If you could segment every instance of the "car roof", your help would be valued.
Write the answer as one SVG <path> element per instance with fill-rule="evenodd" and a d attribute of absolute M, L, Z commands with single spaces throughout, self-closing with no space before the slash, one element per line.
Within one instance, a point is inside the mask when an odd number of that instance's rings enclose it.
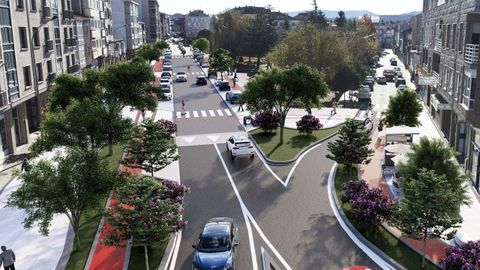
<path fill-rule="evenodd" d="M 230 227 L 231 223 L 229 221 L 225 220 L 220 220 L 218 221 L 210 221 L 205 225 L 203 230 L 202 235 L 220 235 L 218 234 L 225 235 L 230 235 Z"/>
<path fill-rule="evenodd" d="M 250 140 L 247 136 L 243 135 L 236 135 L 232 136 L 234 140 L 238 142 L 239 141 L 246 141 L 250 142 Z"/>
<path fill-rule="evenodd" d="M 197 75 L 197 79 L 201 79 L 201 78 L 205 79 L 206 77 L 202 75 L 198 76 Z"/>
<path fill-rule="evenodd" d="M 243 93 L 239 90 L 231 90 L 230 93 L 235 94 L 240 94 Z"/>
<path fill-rule="evenodd" d="M 186 73 L 187 72 L 179 71 L 181 72 L 177 72 L 177 75 L 185 75 Z"/>

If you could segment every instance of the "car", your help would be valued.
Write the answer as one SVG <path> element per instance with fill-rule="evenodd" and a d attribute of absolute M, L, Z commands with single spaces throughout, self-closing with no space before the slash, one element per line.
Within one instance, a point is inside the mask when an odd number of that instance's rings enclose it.
<path fill-rule="evenodd" d="M 170 71 L 163 71 L 161 74 L 161 78 L 167 77 L 167 78 L 171 79 L 172 75 Z"/>
<path fill-rule="evenodd" d="M 366 76 L 366 79 L 364 79 L 370 81 L 374 82 L 375 80 L 373 76 Z"/>
<path fill-rule="evenodd" d="M 403 78 L 396 78 L 395 82 L 395 86 L 398 87 L 398 86 L 404 84 L 402 85 L 406 85 L 406 80 Z"/>
<path fill-rule="evenodd" d="M 184 72 L 178 72 L 176 75 L 176 82 L 187 82 L 187 74 Z"/>
<path fill-rule="evenodd" d="M 161 83 L 166 83 L 171 84 L 172 83 L 170 79 L 171 78 L 164 77 L 160 79 L 160 83 L 163 84 Z"/>
<path fill-rule="evenodd" d="M 383 72 L 383 76 L 386 78 L 387 82 L 392 82 L 394 81 L 395 73 L 394 71 L 389 69 L 385 69 Z"/>
<path fill-rule="evenodd" d="M 395 58 L 391 58 L 390 61 L 391 66 L 397 66 L 397 62 Z"/>
<path fill-rule="evenodd" d="M 401 68 L 397 66 L 395 67 L 394 67 L 391 69 L 395 72 L 401 72 Z"/>
<path fill-rule="evenodd" d="M 365 80 L 362 86 L 368 86 L 371 92 L 372 91 L 374 90 L 374 85 L 372 81 L 370 81 L 366 80 L 366 82 Z"/>
<path fill-rule="evenodd" d="M 195 58 L 196 61 L 199 61 L 203 59 L 204 58 L 203 54 L 199 53 L 201 54 L 198 54 Z"/>
<path fill-rule="evenodd" d="M 397 87 L 398 90 L 402 90 L 406 89 L 406 85 L 404 84 L 399 84 Z"/>
<path fill-rule="evenodd" d="M 234 104 L 239 102 L 239 98 L 241 94 L 241 91 L 237 90 L 232 90 L 226 93 L 226 101 L 230 102 L 230 104 Z"/>
<path fill-rule="evenodd" d="M 172 65 L 171 64 L 169 65 L 163 65 L 163 71 L 172 71 Z"/>
<path fill-rule="evenodd" d="M 403 76 L 402 72 L 398 71 L 395 73 L 395 77 L 398 78 L 403 78 Z"/>
<path fill-rule="evenodd" d="M 161 91 L 167 98 L 169 101 L 172 97 L 172 87 L 170 83 L 160 83 L 160 89 Z"/>
<path fill-rule="evenodd" d="M 362 85 L 358 90 L 357 94 L 356 92 L 356 97 L 360 100 L 369 100 L 371 98 L 370 87 L 366 85 Z"/>
<path fill-rule="evenodd" d="M 196 81 L 196 85 L 205 85 L 209 84 L 207 82 L 207 80 L 205 76 L 197 76 Z"/>
<path fill-rule="evenodd" d="M 208 68 L 209 66 L 209 65 L 208 61 L 204 60 L 203 59 L 200 63 L 200 66 L 203 68 Z"/>
<path fill-rule="evenodd" d="M 231 159 L 233 160 L 237 157 L 248 156 L 253 159 L 254 157 L 254 153 L 255 151 L 251 141 L 247 136 L 243 135 L 233 135 L 228 139 L 226 143 L 227 149 L 230 154 Z"/>
<path fill-rule="evenodd" d="M 198 270 L 209 269 L 235 269 L 236 257 L 236 249 L 239 244 L 238 239 L 238 227 L 234 219 L 226 217 L 217 217 L 207 221 L 200 234 L 197 244 L 191 245 L 195 250 L 192 266 L 192 269 Z"/>
<path fill-rule="evenodd" d="M 377 78 L 377 83 L 380 84 L 387 84 L 386 78 L 384 76 L 380 76 L 378 77 Z"/>
<path fill-rule="evenodd" d="M 207 72 L 208 76 L 207 74 L 208 78 L 209 78 L 213 76 L 213 77 L 217 78 L 217 71 L 213 69 L 208 69 L 208 74 Z"/>
<path fill-rule="evenodd" d="M 230 91 L 231 89 L 230 85 L 228 81 L 222 80 L 224 81 L 220 81 L 217 86 L 218 86 L 220 92 L 221 91 Z"/>

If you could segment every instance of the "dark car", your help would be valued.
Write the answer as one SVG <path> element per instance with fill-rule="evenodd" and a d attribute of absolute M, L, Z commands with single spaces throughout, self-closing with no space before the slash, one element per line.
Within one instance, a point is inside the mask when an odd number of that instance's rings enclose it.
<path fill-rule="evenodd" d="M 397 66 L 397 62 L 395 58 L 391 58 L 393 59 L 390 59 L 390 62 L 391 66 Z"/>
<path fill-rule="evenodd" d="M 199 85 L 207 85 L 207 80 L 205 76 L 197 76 L 196 84 Z"/>
<path fill-rule="evenodd" d="M 234 219 L 225 217 L 220 217 L 216 218 L 212 218 L 207 222 L 199 236 L 198 244 L 192 246 L 195 250 L 192 268 L 197 270 L 216 269 L 235 269 L 236 252 L 236 248 L 238 244 L 238 228 Z"/>
<path fill-rule="evenodd" d="M 406 85 L 406 80 L 403 78 L 397 78 L 395 84 L 396 87 L 399 87 L 397 86 L 404 84 L 402 85 Z"/>
<path fill-rule="evenodd" d="M 233 90 L 226 93 L 226 101 L 230 102 L 230 104 L 240 103 L 239 102 L 239 100 L 241 95 L 241 91 L 237 90 Z"/>
<path fill-rule="evenodd" d="M 217 78 L 217 71 L 213 69 L 208 69 L 208 78 L 213 77 Z"/>
<path fill-rule="evenodd" d="M 222 91 L 230 91 L 231 89 L 230 85 L 228 81 L 221 81 L 218 85 L 219 90 Z"/>
<path fill-rule="evenodd" d="M 385 69 L 383 72 L 383 76 L 386 78 L 387 82 L 392 82 L 394 81 L 395 73 L 393 70 Z"/>

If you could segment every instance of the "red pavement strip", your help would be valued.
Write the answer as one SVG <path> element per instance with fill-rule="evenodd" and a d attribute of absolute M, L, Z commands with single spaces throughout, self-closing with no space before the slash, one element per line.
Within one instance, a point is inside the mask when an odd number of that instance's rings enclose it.
<path fill-rule="evenodd" d="M 234 87 L 233 85 L 233 81 L 228 75 L 228 74 L 227 74 L 223 76 L 225 80 L 229 82 L 230 86 L 233 90 L 239 90 L 243 92 L 243 88 L 240 85 L 239 86 L 237 82 Z"/>
<path fill-rule="evenodd" d="M 89 270 L 122 270 L 127 250 L 126 248 L 121 248 L 113 246 L 108 246 L 97 243 L 95 249 Z M 105 229 L 100 233 L 99 240 L 100 242 L 112 229 L 105 220 L 104 227 Z M 141 169 L 133 169 L 122 166 L 120 166 L 120 171 L 128 171 L 128 172 L 141 174 Z M 157 61 L 154 67 L 154 72 L 161 72 L 162 68 L 162 61 Z M 109 202 L 109 207 L 114 206 L 119 203 L 116 199 L 112 198 Z M 136 116 L 135 121 L 137 124 L 140 119 L 141 112 L 139 110 Z M 154 118 L 156 114 L 156 110 L 152 116 Z"/>

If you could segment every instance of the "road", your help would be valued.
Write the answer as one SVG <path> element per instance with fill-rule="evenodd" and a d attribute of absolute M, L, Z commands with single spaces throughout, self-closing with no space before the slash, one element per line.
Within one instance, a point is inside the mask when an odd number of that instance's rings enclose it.
<path fill-rule="evenodd" d="M 240 242 L 237 255 L 237 269 L 262 269 L 262 251 L 270 256 L 277 269 L 338 269 L 351 265 L 367 265 L 376 270 L 375 264 L 352 242 L 339 225 L 330 207 L 327 192 L 327 176 L 333 162 L 325 158 L 327 141 L 305 156 L 293 172 L 288 185 L 276 179 L 256 155 L 253 161 L 248 158 L 230 161 L 225 146 L 226 138 L 232 134 L 242 133 L 243 129 L 233 114 L 228 116 L 228 108 L 210 84 L 206 86 L 195 86 L 195 77 L 200 71 L 191 58 L 181 58 L 173 57 L 174 72 L 183 71 L 190 72 L 187 83 L 174 83 L 174 99 L 177 116 L 179 151 L 181 156 L 180 163 L 180 176 L 183 183 L 192 189 L 185 201 L 185 209 L 184 218 L 189 222 L 183 233 L 175 269 L 190 269 L 194 251 L 191 245 L 195 243 L 204 224 L 210 217 L 227 216 L 235 218 L 239 224 Z M 292 167 L 271 168 L 281 179 L 286 179 Z M 185 100 L 187 115 L 179 115 L 182 109 L 181 101 Z"/>

